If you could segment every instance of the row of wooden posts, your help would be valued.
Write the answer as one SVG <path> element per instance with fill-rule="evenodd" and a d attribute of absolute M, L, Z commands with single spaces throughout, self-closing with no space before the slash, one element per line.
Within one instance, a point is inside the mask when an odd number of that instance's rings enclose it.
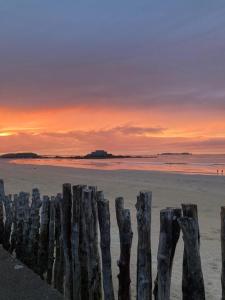
<path fill-rule="evenodd" d="M 97 191 L 97 187 L 89 187 L 81 185 L 72 186 L 64 183 L 62 193 L 53 197 L 43 196 L 42 200 L 38 189 L 33 189 L 31 200 L 28 193 L 22 192 L 17 195 L 5 195 L 3 180 L 0 180 L 0 242 L 6 250 L 15 255 L 22 262 L 37 273 L 45 280 L 63 294 L 66 300 L 115 300 L 115 291 L 113 287 L 112 272 L 109 201 L 104 198 L 103 192 Z M 169 300 L 173 262 L 176 246 L 182 230 L 184 243 L 182 293 L 183 300 L 205 300 L 205 293 L 200 254 L 200 238 L 198 221 L 197 206 L 192 204 L 185 204 L 180 208 L 167 208 L 162 210 L 160 214 L 160 234 L 157 260 L 158 264 L 157 274 L 153 288 L 152 279 L 151 236 L 151 212 L 152 196 L 151 192 L 140 192 L 136 203 L 138 234 L 136 300 L 149 300 L 153 298 L 159 300 Z M 118 300 L 131 300 L 130 282 L 130 258 L 133 234 L 131 223 L 130 211 L 124 208 L 124 198 L 116 198 L 115 205 L 120 241 L 120 257 L 118 261 L 119 272 L 118 279 L 119 283 L 118 294 Z M 221 209 L 222 236 L 222 299 L 225 299 L 225 207 Z M 100 231 L 100 244 L 98 237 Z"/>

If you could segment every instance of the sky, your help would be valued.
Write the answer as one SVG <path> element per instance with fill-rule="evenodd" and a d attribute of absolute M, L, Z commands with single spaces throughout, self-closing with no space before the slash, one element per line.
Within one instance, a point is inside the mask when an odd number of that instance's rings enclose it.
<path fill-rule="evenodd" d="M 112 1 L 104 0 L 53 0 L 40 1 L 30 0 L 7 0 L 0 3 L 0 153 L 31 151 L 43 154 L 84 154 L 96 149 L 105 149 L 116 154 L 150 154 L 164 152 L 225 153 L 225 0 L 172 0 L 168 1 L 158 0 L 116 0 Z"/>

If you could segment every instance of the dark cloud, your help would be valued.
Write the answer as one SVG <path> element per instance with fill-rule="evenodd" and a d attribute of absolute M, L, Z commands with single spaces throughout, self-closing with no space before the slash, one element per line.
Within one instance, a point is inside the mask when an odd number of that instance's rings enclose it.
<path fill-rule="evenodd" d="M 209 0 L 189 1 L 172 0 L 169 4 L 164 1 L 117 1 L 107 2 L 100 0 L 95 4 L 91 1 L 80 1 L 61 3 L 57 1 L 48 0 L 42 3 L 33 0 L 29 1 L 22 0 L 17 5 L 14 1 L 10 0 L 1 4 L 0 13 L 0 59 L 1 63 L 0 76 L 0 105 L 24 108 L 81 105 L 107 105 L 144 106 L 148 108 L 154 106 L 180 107 L 189 105 L 197 108 L 212 109 L 225 109 L 225 42 L 224 38 L 225 30 L 225 4 L 223 0 L 213 1 Z"/>

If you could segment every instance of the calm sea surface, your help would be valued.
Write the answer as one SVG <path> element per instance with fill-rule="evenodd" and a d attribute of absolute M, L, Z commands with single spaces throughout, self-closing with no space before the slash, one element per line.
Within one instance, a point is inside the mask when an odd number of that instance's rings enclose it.
<path fill-rule="evenodd" d="M 154 157 L 145 158 L 111 159 L 88 159 L 84 159 L 80 160 L 76 159 L 25 159 L 11 160 L 12 163 L 22 164 L 43 165 L 58 166 L 78 168 L 94 169 L 105 170 L 148 170 L 157 171 L 198 174 L 213 175 L 217 175 L 217 169 L 219 175 L 222 176 L 222 169 L 225 177 L 225 155 L 159 155 Z"/>

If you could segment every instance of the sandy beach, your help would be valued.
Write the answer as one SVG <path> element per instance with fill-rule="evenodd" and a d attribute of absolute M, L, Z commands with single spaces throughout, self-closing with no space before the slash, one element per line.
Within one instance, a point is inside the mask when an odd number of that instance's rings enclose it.
<path fill-rule="evenodd" d="M 132 280 L 132 295 L 135 295 L 136 265 L 136 251 L 137 245 L 136 222 L 136 208 L 135 210 L 136 196 L 140 190 L 149 190 L 153 192 L 152 227 L 152 241 L 153 275 L 155 279 L 157 263 L 157 253 L 159 233 L 159 214 L 160 210 L 168 206 L 180 206 L 181 203 L 195 203 L 198 205 L 201 236 L 201 254 L 207 299 L 220 299 L 221 292 L 220 279 L 221 262 L 220 255 L 220 206 L 225 205 L 225 177 L 219 176 L 188 175 L 162 172 L 126 170 L 116 171 L 109 171 L 80 169 L 61 167 L 24 165 L 12 164 L 7 161 L 0 160 L 0 178 L 4 179 L 7 193 L 17 193 L 22 190 L 31 192 L 32 187 L 36 187 L 40 188 L 41 193 L 51 195 L 61 191 L 61 187 L 62 183 L 69 182 L 73 184 L 80 184 L 97 185 L 99 190 L 103 190 L 106 198 L 110 200 L 111 218 L 112 255 L 113 263 L 113 273 L 115 288 L 117 287 L 117 280 L 116 276 L 118 272 L 116 262 L 119 257 L 119 240 L 115 214 L 114 201 L 116 197 L 121 196 L 125 197 L 125 204 L 131 211 L 134 236 L 132 250 L 131 272 Z M 171 299 L 181 299 L 182 256 L 183 250 L 182 237 L 180 239 L 175 258 L 172 280 L 171 295 Z"/>

